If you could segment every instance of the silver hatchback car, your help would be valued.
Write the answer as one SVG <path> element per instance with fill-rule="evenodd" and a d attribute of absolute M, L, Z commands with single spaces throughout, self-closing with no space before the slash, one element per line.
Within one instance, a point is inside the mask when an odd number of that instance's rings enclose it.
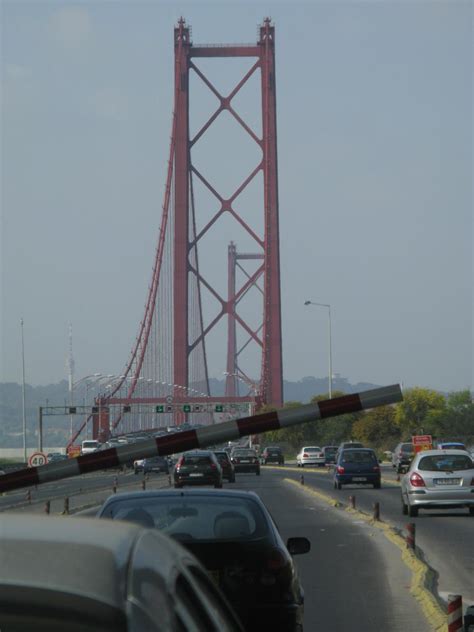
<path fill-rule="evenodd" d="M 419 509 L 468 508 L 470 514 L 474 516 L 474 463 L 469 453 L 461 450 L 448 449 L 423 451 L 416 455 L 401 482 L 402 513 L 417 517 Z"/>

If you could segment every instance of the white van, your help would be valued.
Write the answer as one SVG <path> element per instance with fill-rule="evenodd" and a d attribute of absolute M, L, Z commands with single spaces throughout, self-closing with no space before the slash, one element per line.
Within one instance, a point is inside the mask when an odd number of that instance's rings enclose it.
<path fill-rule="evenodd" d="M 100 446 L 101 445 L 99 441 L 95 440 L 84 440 L 82 443 L 81 451 L 81 455 L 83 455 L 91 453 L 96 451 Z"/>

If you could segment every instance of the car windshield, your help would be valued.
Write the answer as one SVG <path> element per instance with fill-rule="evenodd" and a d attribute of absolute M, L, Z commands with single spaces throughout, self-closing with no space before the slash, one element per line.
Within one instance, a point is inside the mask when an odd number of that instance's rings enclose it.
<path fill-rule="evenodd" d="M 265 516 L 256 502 L 248 498 L 201 496 L 176 497 L 171 495 L 158 498 L 131 499 L 110 503 L 103 513 L 103 517 L 114 519 L 134 521 L 140 511 L 140 521 L 144 511 L 150 516 L 156 528 L 178 539 L 185 540 L 204 540 L 229 539 L 250 540 L 263 537 L 269 532 Z"/>
<path fill-rule="evenodd" d="M 345 450 L 342 455 L 342 463 L 372 463 L 377 461 L 375 454 L 371 451 L 353 450 Z"/>
<path fill-rule="evenodd" d="M 474 464 L 471 458 L 467 455 L 455 455 L 443 454 L 441 455 L 432 455 L 421 458 L 417 469 L 421 471 L 456 471 L 474 469 Z"/>

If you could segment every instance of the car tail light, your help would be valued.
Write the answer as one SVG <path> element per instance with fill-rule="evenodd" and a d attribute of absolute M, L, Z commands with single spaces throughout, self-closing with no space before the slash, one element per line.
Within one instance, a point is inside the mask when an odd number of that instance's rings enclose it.
<path fill-rule="evenodd" d="M 178 469 L 183 465 L 184 461 L 184 457 L 182 456 L 181 456 L 178 461 L 176 465 L 177 470 Z"/>
<path fill-rule="evenodd" d="M 210 464 L 210 468 L 214 470 L 215 469 L 217 469 L 217 465 L 216 464 L 211 462 Z"/>
<path fill-rule="evenodd" d="M 317 456 L 320 457 L 324 457 L 324 453 L 323 452 L 319 452 Z"/>
<path fill-rule="evenodd" d="M 235 458 L 233 459 L 232 459 L 234 463 L 239 463 L 240 461 L 240 459 L 239 458 Z"/>
<path fill-rule="evenodd" d="M 414 487 L 422 487 L 426 486 L 424 480 L 421 475 L 416 472 L 415 472 L 413 473 L 412 473 L 409 480 L 410 480 L 410 484 Z"/>
<path fill-rule="evenodd" d="M 474 486 L 474 477 L 473 477 L 470 484 L 472 486 Z"/>
<path fill-rule="evenodd" d="M 306 458 L 310 457 L 309 456 L 309 454 L 305 453 L 303 453 L 303 457 Z"/>
<path fill-rule="evenodd" d="M 378 472 L 380 472 L 380 468 L 378 465 L 373 467 L 373 471 Z"/>
<path fill-rule="evenodd" d="M 285 567 L 287 563 L 287 558 L 284 553 L 280 548 L 275 547 L 270 551 L 265 564 L 266 569 L 272 571 L 278 571 Z"/>
<path fill-rule="evenodd" d="M 337 473 L 342 474 L 345 472 L 345 468 L 342 466 L 337 466 Z"/>

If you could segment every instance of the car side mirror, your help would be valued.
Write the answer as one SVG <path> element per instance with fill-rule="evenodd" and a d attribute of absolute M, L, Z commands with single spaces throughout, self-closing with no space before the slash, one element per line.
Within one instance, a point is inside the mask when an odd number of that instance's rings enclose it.
<path fill-rule="evenodd" d="M 311 547 L 311 543 L 307 538 L 303 537 L 294 537 L 287 540 L 287 549 L 291 555 L 304 554 L 310 551 Z"/>

